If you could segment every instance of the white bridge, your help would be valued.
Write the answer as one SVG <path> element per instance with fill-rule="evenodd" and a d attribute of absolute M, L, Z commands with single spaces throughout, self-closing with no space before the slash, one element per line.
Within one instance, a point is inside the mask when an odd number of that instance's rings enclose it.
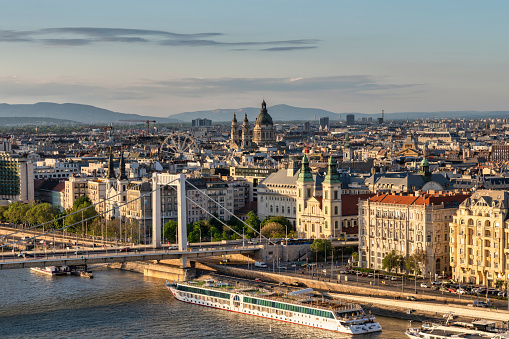
<path fill-rule="evenodd" d="M 90 251 L 70 252 L 63 251 L 59 252 L 40 252 L 34 251 L 33 258 L 20 258 L 10 254 L 2 252 L 2 260 L 0 264 L 0 269 L 7 269 L 51 266 L 74 265 L 120 262 L 173 259 L 181 259 L 181 268 L 187 268 L 187 258 L 197 258 L 211 256 L 219 256 L 229 254 L 251 254 L 263 247 L 262 245 L 248 246 L 233 244 L 207 244 L 203 247 L 189 247 L 187 240 L 187 222 L 186 199 L 194 203 L 186 194 L 186 180 L 184 174 L 172 175 L 168 174 L 154 173 L 152 177 L 152 244 L 151 248 L 143 247 L 134 248 L 127 252 L 123 252 L 120 248 L 98 249 Z M 177 190 L 178 212 L 177 249 L 172 251 L 167 246 L 163 246 L 161 242 L 161 187 L 173 187 Z M 32 239 L 50 234 L 55 230 L 38 235 L 35 235 Z M 219 203 L 202 192 L 209 199 L 219 205 Z M 6 237 L 23 231 L 14 231 Z M 128 200 L 125 204 L 132 202 Z M 42 226 L 38 225 L 31 228 Z M 63 228 L 69 227 L 74 225 L 70 225 Z M 212 217 L 216 217 L 209 213 Z"/>

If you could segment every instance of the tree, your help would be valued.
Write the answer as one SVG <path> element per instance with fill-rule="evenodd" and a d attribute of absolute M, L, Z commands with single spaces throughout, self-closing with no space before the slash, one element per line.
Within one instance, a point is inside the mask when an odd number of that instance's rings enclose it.
<path fill-rule="evenodd" d="M 262 227 L 269 223 L 274 222 L 278 223 L 282 225 L 286 228 L 287 227 L 289 231 L 294 229 L 292 224 L 286 217 L 282 216 L 272 216 L 264 219 L 262 223 Z"/>
<path fill-rule="evenodd" d="M 43 203 L 39 204 L 34 204 L 27 213 L 27 220 L 29 224 L 35 225 L 39 225 L 50 221 L 56 218 L 60 211 L 56 208 L 54 208 L 51 204 L 47 203 Z M 50 228 L 54 226 L 53 224 L 48 224 L 44 227 Z"/>
<path fill-rule="evenodd" d="M 172 243 L 176 243 L 176 234 L 178 227 L 178 222 L 173 220 L 170 220 L 164 224 L 164 235 L 166 239 Z"/>
<path fill-rule="evenodd" d="M 382 261 L 382 267 L 383 269 L 387 269 L 389 272 L 396 268 L 401 267 L 404 262 L 404 258 L 400 255 L 394 250 L 391 251 L 391 252 L 386 255 Z"/>
<path fill-rule="evenodd" d="M 315 239 L 311 245 L 312 258 L 310 259 L 318 258 L 318 260 L 322 260 L 327 256 L 331 255 L 332 249 L 332 245 L 330 240 L 326 239 Z"/>
<path fill-rule="evenodd" d="M 84 196 L 79 198 L 74 202 L 73 207 L 69 212 L 67 217 L 64 220 L 64 226 L 70 226 L 68 229 L 76 231 L 81 227 L 80 224 L 83 220 L 93 218 L 98 214 L 94 207 L 92 207 L 92 203 L 88 197 Z M 83 211 L 79 211 L 83 209 Z"/>
<path fill-rule="evenodd" d="M 253 231 L 255 230 L 260 231 L 260 227 L 261 223 L 260 220 L 256 214 L 252 211 L 248 212 L 248 217 L 245 223 L 251 226 L 251 228 L 246 226 L 245 228 L 245 232 L 246 236 L 251 237 L 255 237 L 256 235 L 257 234 Z"/>
<path fill-rule="evenodd" d="M 10 204 L 6 212 L 4 213 L 8 221 L 15 224 L 23 223 L 27 223 L 27 212 L 31 209 L 31 205 L 24 203 L 15 202 L 15 203 Z"/>
<path fill-rule="evenodd" d="M 406 267 L 408 271 L 415 273 L 415 275 L 421 275 L 427 264 L 427 259 L 426 252 L 422 250 L 416 250 L 405 261 Z"/>
<path fill-rule="evenodd" d="M 271 222 L 266 224 L 262 227 L 261 231 L 262 235 L 268 238 L 276 237 L 280 237 L 284 236 L 285 230 L 284 226 L 276 222 Z"/>
<path fill-rule="evenodd" d="M 2 221 L 6 221 L 7 219 L 5 215 L 5 214 L 7 211 L 8 210 L 8 206 L 4 205 L 6 206 L 0 206 L 0 220 Z"/>

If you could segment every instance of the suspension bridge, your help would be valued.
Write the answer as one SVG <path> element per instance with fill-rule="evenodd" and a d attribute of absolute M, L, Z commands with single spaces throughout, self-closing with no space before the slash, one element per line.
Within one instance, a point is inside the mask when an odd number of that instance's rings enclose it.
<path fill-rule="evenodd" d="M 143 246 L 139 245 L 131 248 L 126 248 L 125 245 L 108 247 L 95 247 L 90 250 L 78 251 L 47 251 L 30 251 L 23 257 L 17 256 L 13 253 L 3 251 L 5 247 L 18 244 L 25 240 L 17 240 L 16 236 L 25 232 L 34 230 L 62 219 L 63 217 L 22 230 L 17 230 L 0 237 L 4 242 L 2 246 L 2 259 L 0 263 L 0 269 L 9 269 L 52 266 L 62 266 L 120 262 L 179 259 L 181 268 L 186 269 L 188 259 L 237 254 L 252 255 L 263 247 L 263 245 L 248 245 L 236 243 L 224 244 L 205 243 L 204 246 L 190 245 L 187 241 L 187 200 L 242 238 L 244 236 L 233 229 L 223 221 L 198 204 L 190 197 L 186 195 L 186 183 L 194 188 L 207 199 L 244 224 L 269 243 L 269 239 L 260 234 L 259 230 L 254 229 L 195 186 L 191 182 L 187 181 L 184 174 L 173 175 L 162 173 L 154 173 L 152 177 L 152 190 L 134 199 L 124 202 L 120 206 L 116 206 L 88 219 L 56 229 L 45 232 L 36 232 L 28 239 L 34 242 L 39 239 L 44 239 L 79 224 L 101 216 L 121 207 L 151 194 L 152 198 L 152 242 L 150 246 Z M 177 237 L 177 246 L 170 247 L 162 244 L 161 191 L 163 187 L 171 187 L 177 191 L 178 218 Z M 94 207 L 98 203 L 73 213 L 81 213 L 85 209 Z M 8 238 L 14 239 L 9 243 Z M 114 199 L 115 195 L 109 198 Z"/>

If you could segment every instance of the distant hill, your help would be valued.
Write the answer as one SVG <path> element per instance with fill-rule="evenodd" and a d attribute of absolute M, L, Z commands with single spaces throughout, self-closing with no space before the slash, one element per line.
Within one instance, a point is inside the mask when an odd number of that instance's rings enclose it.
<path fill-rule="evenodd" d="M 267 108 L 268 112 L 272 117 L 274 121 L 310 121 L 317 120 L 321 117 L 327 116 L 332 120 L 338 120 L 341 114 L 341 121 L 346 121 L 346 114 L 354 114 L 356 120 L 363 118 L 370 118 L 375 119 L 381 117 L 381 113 L 370 114 L 362 113 L 336 113 L 322 109 L 312 108 L 301 108 L 282 104 L 273 106 Z M 407 112 L 385 113 L 384 118 L 387 120 L 404 120 L 408 119 L 413 120 L 423 118 L 480 118 L 484 117 L 501 118 L 509 118 L 509 111 L 438 111 L 436 112 Z M 247 107 L 246 108 L 230 109 L 222 109 L 188 112 L 171 115 L 170 118 L 178 119 L 187 122 L 197 118 L 205 118 L 210 119 L 214 122 L 227 122 L 232 120 L 234 112 L 240 125 L 244 117 L 244 112 L 246 112 L 250 122 L 254 122 L 261 108 Z"/>
<path fill-rule="evenodd" d="M 116 123 L 120 120 L 154 120 L 160 123 L 169 123 L 182 122 L 173 118 L 168 118 L 145 116 L 134 114 L 119 113 L 89 105 L 69 103 L 60 104 L 44 102 L 33 104 L 0 104 L 0 118 L 35 118 L 58 119 L 88 124 L 103 123 Z"/>
<path fill-rule="evenodd" d="M 181 113 L 169 116 L 172 118 L 179 119 L 188 122 L 197 118 L 205 118 L 210 119 L 214 122 L 220 122 L 231 121 L 235 112 L 238 120 L 240 124 L 244 118 L 244 112 L 246 112 L 250 122 L 254 122 L 261 108 L 249 107 L 245 108 L 233 109 L 221 109 Z M 317 120 L 319 117 L 328 116 L 332 119 L 338 119 L 339 117 L 337 113 L 315 108 L 301 108 L 282 104 L 280 105 L 275 105 L 267 108 L 268 113 L 269 113 L 274 121 L 310 120 L 313 120 L 316 114 Z"/>

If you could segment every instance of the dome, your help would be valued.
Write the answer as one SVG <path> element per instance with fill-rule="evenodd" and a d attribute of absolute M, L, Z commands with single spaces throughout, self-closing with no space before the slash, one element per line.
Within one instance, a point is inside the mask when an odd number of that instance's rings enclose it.
<path fill-rule="evenodd" d="M 429 163 L 427 159 L 426 158 L 423 158 L 422 162 L 421 160 L 421 167 L 428 166 L 429 168 Z"/>
<path fill-rule="evenodd" d="M 273 122 L 271 116 L 267 113 L 266 104 L 264 100 L 262 103 L 262 108 L 259 115 L 257 117 L 255 123 L 257 125 L 273 125 Z"/>

